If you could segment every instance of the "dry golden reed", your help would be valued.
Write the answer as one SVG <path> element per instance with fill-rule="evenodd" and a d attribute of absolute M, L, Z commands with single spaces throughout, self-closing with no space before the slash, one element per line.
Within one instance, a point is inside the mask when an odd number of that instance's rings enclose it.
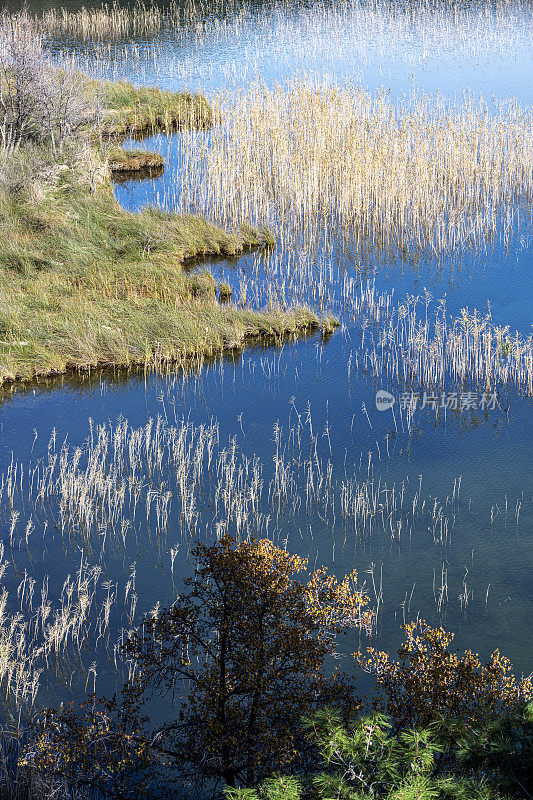
<path fill-rule="evenodd" d="M 360 369 L 378 379 L 386 376 L 396 385 L 434 390 L 452 386 L 456 389 L 496 390 L 509 384 L 529 396 L 533 395 L 533 335 L 525 336 L 493 321 L 490 309 L 485 313 L 464 308 L 458 316 L 448 315 L 445 298 L 435 303 L 429 295 L 415 297 L 409 295 L 403 303 L 394 304 L 392 292 L 377 292 L 371 282 L 346 295 L 353 318 L 363 323 L 363 334 L 360 349 L 353 355 L 353 371 Z"/>
<path fill-rule="evenodd" d="M 533 188 L 533 113 L 513 101 L 491 108 L 481 101 L 468 100 L 456 107 L 435 98 L 415 96 L 405 103 L 394 103 L 384 91 L 373 95 L 354 87 L 332 88 L 295 83 L 287 88 L 254 87 L 250 92 L 220 94 L 215 100 L 225 122 L 211 133 L 206 147 L 196 134 L 186 134 L 176 177 L 176 206 L 181 210 L 197 208 L 226 224 L 246 220 L 275 227 L 281 244 L 311 248 L 318 241 L 323 244 L 344 238 L 361 245 L 438 254 L 452 249 L 478 246 L 488 238 L 508 234 L 519 212 L 519 201 L 530 201 Z"/>
<path fill-rule="evenodd" d="M 80 11 L 72 12 L 65 8 L 51 9 L 45 13 L 39 20 L 43 30 L 48 34 L 70 34 L 85 40 L 112 37 L 140 36 L 154 33 L 160 31 L 164 24 L 169 18 L 169 12 L 165 13 L 160 6 L 155 3 L 146 4 L 138 2 L 131 6 L 124 6 L 115 2 L 92 8 L 83 7 Z"/>

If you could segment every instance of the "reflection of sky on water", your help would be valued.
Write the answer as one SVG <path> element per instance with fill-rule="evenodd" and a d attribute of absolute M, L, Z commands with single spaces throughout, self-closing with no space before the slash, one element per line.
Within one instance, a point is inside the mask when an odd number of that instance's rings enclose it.
<path fill-rule="evenodd" d="M 203 26 L 184 25 L 179 31 L 162 32 L 148 40 L 139 38 L 132 47 L 126 43 L 107 48 L 107 43 L 99 48 L 102 66 L 122 63 L 133 80 L 151 81 L 168 88 L 198 90 L 209 93 L 258 81 L 270 87 L 300 77 L 358 84 L 371 91 L 384 86 L 393 96 L 402 97 L 417 87 L 419 91 L 435 93 L 459 100 L 464 91 L 490 99 L 518 98 L 523 104 L 531 104 L 533 97 L 531 76 L 533 66 L 532 45 L 533 15 L 531 3 L 494 5 L 481 2 L 462 7 L 437 2 L 425 10 L 420 4 L 347 2 L 341 4 L 327 3 L 275 5 L 271 8 L 245 5 L 240 12 L 228 13 L 222 23 L 208 19 Z M 94 59 L 95 48 L 89 45 L 89 58 Z M 75 49 L 83 54 L 83 45 L 74 42 Z"/>
<path fill-rule="evenodd" d="M 448 546 L 436 544 L 426 522 L 415 525 L 413 539 L 378 536 L 364 544 L 345 534 L 340 519 L 333 531 L 314 517 L 311 538 L 305 513 L 288 521 L 283 529 L 291 547 L 342 572 L 355 562 L 364 580 L 371 581 L 367 571 L 374 563 L 374 573 L 382 576 L 383 601 L 380 642 L 387 647 L 398 640 L 396 625 L 403 617 L 406 592 L 411 599 L 406 618 L 417 614 L 437 620 L 434 584 L 447 569 L 448 599 L 444 621 L 459 634 L 458 643 L 486 653 L 497 644 L 523 670 L 529 670 L 530 637 L 514 637 L 515 623 L 525 626 L 531 612 L 533 552 L 530 540 L 533 521 L 529 427 L 533 421 L 531 401 L 511 391 L 500 395 L 498 410 L 451 413 L 438 419 L 433 412 L 416 412 L 410 432 L 402 423 L 396 406 L 396 426 L 390 412 L 376 412 L 373 402 L 376 386 L 346 371 L 353 343 L 340 331 L 325 346 L 315 337 L 281 349 L 247 351 L 234 362 L 209 368 L 200 376 L 175 383 L 156 378 L 134 378 L 128 383 L 115 383 L 111 374 L 103 375 L 88 392 L 72 383 L 69 388 L 24 393 L 3 405 L 0 439 L 1 466 L 5 470 L 12 455 L 24 459 L 33 446 L 33 459 L 46 452 L 49 431 L 55 427 L 58 442 L 82 443 L 88 433 L 88 418 L 99 424 L 125 416 L 134 427 L 159 414 L 189 418 L 197 424 L 218 420 L 223 444 L 234 436 L 246 457 L 259 456 L 267 481 L 272 477 L 274 451 L 273 430 L 277 421 L 286 431 L 297 410 L 305 418 L 309 406 L 322 460 L 332 457 L 334 481 L 364 474 L 370 452 L 375 476 L 391 486 L 406 480 L 414 491 L 422 475 L 423 495 L 443 503 L 452 495 L 454 480 L 461 477 L 460 503 L 448 517 L 456 516 Z M 125 568 L 136 560 L 140 608 L 152 607 L 156 597 L 168 596 L 168 554 L 141 540 L 129 543 L 126 553 L 110 551 L 104 560 L 109 577 L 119 581 Z M 52 574 L 62 575 L 76 549 L 54 559 Z M 469 606 L 460 607 L 465 571 Z M 515 525 L 514 514 L 517 498 L 522 502 L 519 527 Z M 187 562 L 179 558 L 176 575 L 187 571 Z M 493 527 L 490 521 L 492 507 L 498 509 Z M 56 548 L 50 545 L 46 562 Z"/>

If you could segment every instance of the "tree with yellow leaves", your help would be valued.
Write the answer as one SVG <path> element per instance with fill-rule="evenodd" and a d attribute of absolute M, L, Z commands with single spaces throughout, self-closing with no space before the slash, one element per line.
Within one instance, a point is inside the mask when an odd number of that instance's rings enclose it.
<path fill-rule="evenodd" d="M 400 728 L 423 727 L 440 720 L 457 720 L 470 726 L 484 724 L 489 718 L 510 716 L 533 699 L 533 685 L 530 679 L 518 680 L 513 673 L 510 661 L 496 650 L 484 664 L 476 654 L 468 650 L 461 655 L 449 649 L 455 635 L 440 628 L 434 628 L 424 621 L 404 625 L 405 638 L 398 652 L 398 661 L 391 659 L 388 653 L 368 648 L 368 657 L 355 654 L 359 664 L 376 676 L 377 706 L 387 712 Z"/>
<path fill-rule="evenodd" d="M 147 617 L 125 646 L 134 674 L 125 691 L 130 702 L 142 705 L 154 694 L 174 699 L 178 711 L 158 730 L 154 745 L 169 767 L 188 767 L 197 781 L 199 774 L 210 780 L 221 780 L 227 785 L 254 785 L 274 771 L 288 766 L 305 753 L 306 741 L 301 719 L 323 703 L 348 713 L 354 706 L 352 686 L 338 671 L 328 675 L 323 668 L 325 659 L 335 654 L 337 636 L 351 629 L 369 629 L 373 618 L 364 592 L 358 587 L 355 571 L 338 581 L 321 569 L 300 581 L 297 576 L 307 570 L 307 561 L 273 545 L 269 540 L 238 542 L 227 535 L 213 545 L 198 544 L 192 552 L 197 561 L 194 576 L 185 581 L 187 591 L 180 595 L 175 604 L 154 618 Z"/>

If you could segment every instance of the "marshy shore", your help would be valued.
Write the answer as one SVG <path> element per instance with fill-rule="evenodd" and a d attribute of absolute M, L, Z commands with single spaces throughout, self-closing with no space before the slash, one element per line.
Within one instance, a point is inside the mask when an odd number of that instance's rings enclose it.
<path fill-rule="evenodd" d="M 152 207 L 135 214 L 122 210 L 113 194 L 111 175 L 146 168 L 162 168 L 163 160 L 155 154 L 124 151 L 119 145 L 126 136 L 142 137 L 148 133 L 207 127 L 216 120 L 212 109 L 203 96 L 133 87 L 130 83 L 93 83 L 103 100 L 98 126 L 87 131 L 83 141 L 56 153 L 42 145 L 28 145 L 2 155 L 3 176 L 0 187 L 0 383 L 108 365 L 113 367 L 187 361 L 193 358 L 210 357 L 264 337 L 279 340 L 335 324 L 304 308 L 284 310 L 273 307 L 261 312 L 250 310 L 242 297 L 237 305 L 228 301 L 226 284 L 218 288 L 210 272 L 186 270 L 188 260 L 214 255 L 235 256 L 250 248 L 274 245 L 270 232 L 243 227 L 228 232 L 200 216 L 173 214 Z"/>

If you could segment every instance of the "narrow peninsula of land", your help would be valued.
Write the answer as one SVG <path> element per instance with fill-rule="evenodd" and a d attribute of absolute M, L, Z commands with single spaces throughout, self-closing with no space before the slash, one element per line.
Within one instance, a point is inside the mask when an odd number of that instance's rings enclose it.
<path fill-rule="evenodd" d="M 138 137 L 161 130 L 167 132 L 187 127 L 202 128 L 216 123 L 216 115 L 206 99 L 199 95 L 167 92 L 120 83 L 97 82 L 78 75 L 65 77 L 70 129 L 56 121 L 47 128 L 27 130 L 1 148 L 0 207 L 0 382 L 104 365 L 123 366 L 186 361 L 195 357 L 212 356 L 263 336 L 278 340 L 329 324 L 307 309 L 270 308 L 260 312 L 229 302 L 227 285 L 218 288 L 210 272 L 184 269 L 185 261 L 208 255 L 236 255 L 248 248 L 273 245 L 272 235 L 247 227 L 228 232 L 199 216 L 180 215 L 151 208 L 132 214 L 120 207 L 114 196 L 111 175 L 149 168 L 163 168 L 162 158 L 156 154 L 124 150 L 120 145 L 126 136 Z M 8 91 L 17 92 L 17 87 L 5 69 L 3 79 Z M 69 118 L 83 112 L 83 125 Z"/>

